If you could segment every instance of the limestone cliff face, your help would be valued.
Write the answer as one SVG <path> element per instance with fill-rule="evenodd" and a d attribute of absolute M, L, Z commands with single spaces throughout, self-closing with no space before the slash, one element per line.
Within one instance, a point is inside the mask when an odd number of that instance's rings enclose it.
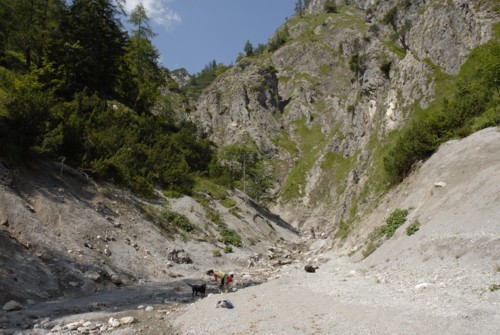
<path fill-rule="evenodd" d="M 244 59 L 216 81 L 212 85 L 199 100 L 196 112 L 192 113 L 191 118 L 202 130 L 211 135 L 214 142 L 221 146 L 238 143 L 246 132 L 265 155 L 273 155 L 277 150 L 270 139 L 278 134 L 281 125 L 281 99 L 279 93 L 278 80 L 275 69 L 270 61 L 266 60 L 259 61 L 248 59 Z"/>
<path fill-rule="evenodd" d="M 376 174 L 380 167 L 380 151 L 390 132 L 401 128 L 409 118 L 415 105 L 425 108 L 436 99 L 434 95 L 436 69 L 451 75 L 456 74 L 473 48 L 491 39 L 493 24 L 498 22 L 498 13 L 489 2 L 457 0 L 383 1 L 367 0 L 337 1 L 337 13 L 324 13 L 324 0 L 312 0 L 303 17 L 294 16 L 278 29 L 270 41 L 275 41 L 281 36 L 281 44 L 274 51 L 242 59 L 231 69 L 220 76 L 200 97 L 196 111 L 191 112 L 190 119 L 201 126 L 219 147 L 251 139 L 276 172 L 275 201 L 268 206 L 296 227 L 316 226 L 333 233 L 339 229 L 339 222 L 352 221 L 371 208 L 381 191 Z"/>

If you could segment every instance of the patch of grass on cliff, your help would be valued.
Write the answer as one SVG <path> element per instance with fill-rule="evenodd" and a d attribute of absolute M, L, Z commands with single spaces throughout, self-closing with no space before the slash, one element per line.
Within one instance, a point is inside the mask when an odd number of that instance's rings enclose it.
<path fill-rule="evenodd" d="M 429 58 L 425 58 L 424 61 L 433 71 L 433 76 L 428 79 L 430 80 L 434 80 L 436 84 L 435 91 L 437 96 L 448 96 L 452 94 L 456 89 L 454 80 L 454 76 L 448 74 L 443 71 L 441 67 L 433 63 Z M 435 105 L 428 107 L 431 109 L 436 107 Z M 433 110 L 430 113 L 437 112 Z"/>
<path fill-rule="evenodd" d="M 328 173 L 330 177 L 328 183 L 330 187 L 336 187 L 336 194 L 341 194 L 345 190 L 345 186 L 342 183 L 347 177 L 349 173 L 352 169 L 359 153 L 359 151 L 354 155 L 345 157 L 343 153 L 330 152 L 326 154 L 321 166 L 324 173 Z"/>
<path fill-rule="evenodd" d="M 212 181 L 208 179 L 199 177 L 195 178 L 195 182 L 194 193 L 203 193 L 211 196 L 218 200 L 225 208 L 230 208 L 236 205 L 236 202 L 232 198 L 228 196 L 227 189 L 223 186 Z"/>
<path fill-rule="evenodd" d="M 395 232 L 399 227 L 405 223 L 408 214 L 408 210 L 404 209 L 395 209 L 387 219 L 386 221 L 386 225 L 384 231 L 385 234 L 387 238 L 389 238 L 393 236 Z"/>
<path fill-rule="evenodd" d="M 401 59 L 405 58 L 406 54 L 406 51 L 402 48 L 397 46 L 394 42 L 387 40 L 382 43 L 390 50 L 390 51 L 396 55 Z"/>
<path fill-rule="evenodd" d="M 309 126 L 306 123 L 306 119 L 304 116 L 302 119 L 294 122 L 295 128 L 295 133 L 298 139 L 301 152 L 306 153 L 311 151 L 320 144 L 324 141 L 325 137 L 321 130 L 321 126 L 316 124 Z"/>
<path fill-rule="evenodd" d="M 321 127 L 318 125 L 307 126 L 305 116 L 302 119 L 295 122 L 295 133 L 300 151 L 301 156 L 296 165 L 290 171 L 286 179 L 282 190 L 284 199 L 289 200 L 299 196 L 303 193 L 306 182 L 306 178 L 308 173 L 318 158 L 318 155 L 326 144 L 328 139 L 321 131 Z"/>
<path fill-rule="evenodd" d="M 362 31 L 366 31 L 366 23 L 364 19 L 364 11 L 355 8 L 351 6 L 343 6 L 335 16 L 335 27 L 349 28 L 356 27 Z"/>
<path fill-rule="evenodd" d="M 297 147 L 294 142 L 290 139 L 289 135 L 285 130 L 281 130 L 281 132 L 280 136 L 273 138 L 272 140 L 274 144 L 286 150 L 290 155 L 290 156 L 295 157 L 298 155 L 299 151 Z"/>
<path fill-rule="evenodd" d="M 330 75 L 333 71 L 333 67 L 328 64 L 322 64 L 319 69 L 320 75 L 325 76 Z"/>
<path fill-rule="evenodd" d="M 335 235 L 336 238 L 345 239 L 349 234 L 351 230 L 351 223 L 347 221 L 341 220 L 340 220 L 338 224 L 338 228 Z"/>
<path fill-rule="evenodd" d="M 288 76 L 278 76 L 278 78 L 279 82 L 284 83 L 286 83 L 290 81 L 292 79 Z"/>
<path fill-rule="evenodd" d="M 368 143 L 367 150 L 371 155 L 371 157 L 366 168 L 368 179 L 365 184 L 363 190 L 355 200 L 361 204 L 364 212 L 368 212 L 379 204 L 375 200 L 390 189 L 390 180 L 384 168 L 384 158 L 387 153 L 387 145 L 392 142 L 397 138 L 397 134 L 394 132 L 383 138 L 378 138 L 378 130 L 374 130 L 371 135 Z"/>
<path fill-rule="evenodd" d="M 308 81 L 314 85 L 316 85 L 319 83 L 319 79 L 313 76 L 309 73 L 303 72 L 296 72 L 293 77 L 293 81 L 295 85 L 296 86 L 298 82 L 302 81 L 303 80 Z"/>

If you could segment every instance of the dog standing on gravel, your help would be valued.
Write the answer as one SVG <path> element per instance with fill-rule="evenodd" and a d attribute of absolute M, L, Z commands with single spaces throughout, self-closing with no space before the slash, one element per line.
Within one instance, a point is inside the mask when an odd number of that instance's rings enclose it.
<path fill-rule="evenodd" d="M 206 283 L 198 285 L 188 283 L 189 287 L 190 285 L 192 289 L 192 297 L 194 300 L 195 295 L 197 296 L 199 292 L 202 297 L 205 297 L 206 287 Z"/>
<path fill-rule="evenodd" d="M 311 273 L 315 273 L 318 268 L 319 270 L 319 267 L 310 265 L 306 265 L 304 268 L 305 271 Z"/>

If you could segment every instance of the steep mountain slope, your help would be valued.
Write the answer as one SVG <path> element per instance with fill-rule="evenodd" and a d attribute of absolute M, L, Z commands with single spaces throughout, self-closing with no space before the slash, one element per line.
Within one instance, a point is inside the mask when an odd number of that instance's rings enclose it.
<path fill-rule="evenodd" d="M 249 142 L 256 145 L 276 175 L 276 185 L 271 191 L 275 199 L 269 206 L 296 227 L 316 226 L 343 236 L 362 215 L 368 212 L 387 186 L 382 175 L 382 158 L 393 133 L 403 127 L 417 109 L 427 108 L 436 98 L 436 84 L 439 78 L 456 74 L 473 48 L 493 38 L 493 25 L 499 21 L 498 10 L 489 2 L 444 1 L 350 1 L 348 6 L 337 0 L 337 13 L 324 13 L 325 0 L 310 1 L 305 15 L 292 17 L 270 38 L 271 52 L 242 59 L 230 70 L 220 76 L 198 101 L 197 108 L 188 117 L 203 128 L 219 146 Z"/>
<path fill-rule="evenodd" d="M 138 198 L 129 192 L 106 184 L 95 183 L 84 174 L 65 165 L 39 162 L 35 162 L 26 167 L 13 169 L 1 164 L 2 180 L 10 183 L 0 185 L 0 305 L 12 299 L 22 302 L 41 300 L 64 296 L 75 296 L 91 294 L 97 291 L 147 282 L 164 282 L 177 278 L 187 277 L 193 279 L 201 277 L 209 268 L 222 266 L 227 270 L 244 267 L 253 254 L 266 254 L 269 248 L 279 247 L 280 241 L 297 242 L 297 232 L 277 216 L 250 201 L 243 201 L 236 193 L 233 208 L 225 208 L 208 193 L 202 201 L 188 197 L 169 199 L 159 195 L 157 199 L 150 200 Z M 241 240 L 241 247 L 236 247 L 224 242 L 225 234 L 236 234 Z"/>

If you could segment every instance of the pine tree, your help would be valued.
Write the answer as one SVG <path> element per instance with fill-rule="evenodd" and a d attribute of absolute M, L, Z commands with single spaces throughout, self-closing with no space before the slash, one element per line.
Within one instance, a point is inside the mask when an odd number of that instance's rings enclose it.
<path fill-rule="evenodd" d="M 295 10 L 296 14 L 297 14 L 301 17 L 303 16 L 304 10 L 304 5 L 303 0 L 297 0 L 295 6 Z"/>
<path fill-rule="evenodd" d="M 86 89 L 92 93 L 97 93 L 103 97 L 115 95 L 114 88 L 120 74 L 120 66 L 123 61 L 127 39 L 126 33 L 122 30 L 118 16 L 121 12 L 112 0 L 73 0 L 70 7 L 64 14 L 61 25 L 65 29 L 60 29 L 51 36 L 51 43 L 48 47 L 48 60 L 57 66 L 57 74 L 60 80 L 64 84 L 59 93 L 69 98 L 76 92 Z"/>
<path fill-rule="evenodd" d="M 152 44 L 151 39 L 156 35 L 150 27 L 149 20 L 146 11 L 142 4 L 138 4 L 134 10 L 130 13 L 129 21 L 134 27 L 127 50 L 127 54 L 126 58 L 137 86 L 138 90 L 134 103 L 134 108 L 140 112 L 148 110 L 154 102 L 159 91 L 159 87 L 163 81 L 161 74 L 159 63 L 160 52 Z"/>
<path fill-rule="evenodd" d="M 249 40 L 247 40 L 246 45 L 245 43 L 244 50 L 245 52 L 247 57 L 250 56 L 252 56 L 254 52 L 253 46 Z"/>

